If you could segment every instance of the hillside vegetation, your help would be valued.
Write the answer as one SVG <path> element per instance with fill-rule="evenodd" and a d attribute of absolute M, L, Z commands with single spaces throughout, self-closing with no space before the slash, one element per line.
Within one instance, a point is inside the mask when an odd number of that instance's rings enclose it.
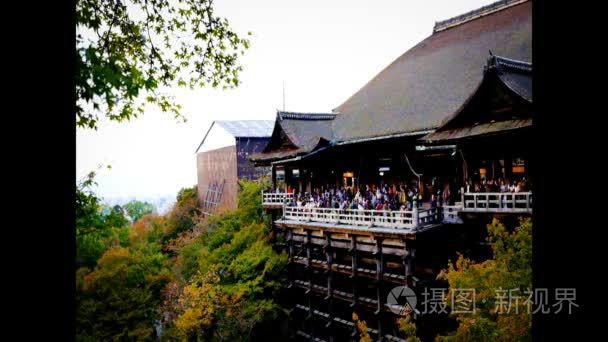
<path fill-rule="evenodd" d="M 77 340 L 82 341 L 119 340 L 151 340 L 159 337 L 163 340 L 234 341 L 251 339 L 259 325 L 276 319 L 280 311 L 273 300 L 281 284 L 287 257 L 276 253 L 271 247 L 269 223 L 262 211 L 260 193 L 263 185 L 255 182 L 242 181 L 238 209 L 209 219 L 202 218 L 198 212 L 196 188 L 182 189 L 177 196 L 175 207 L 166 215 L 146 214 L 131 224 L 118 212 L 103 216 L 99 200 L 91 190 L 94 174 L 79 185 L 77 195 Z"/>

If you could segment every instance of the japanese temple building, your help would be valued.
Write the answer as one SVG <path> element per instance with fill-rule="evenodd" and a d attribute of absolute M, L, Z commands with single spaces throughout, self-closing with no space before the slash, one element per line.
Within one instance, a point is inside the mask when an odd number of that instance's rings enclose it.
<path fill-rule="evenodd" d="M 533 115 L 532 94 L 531 1 L 498 1 L 497 3 L 436 23 L 432 34 L 399 57 L 341 105 L 327 113 L 299 113 L 278 111 L 270 140 L 264 149 L 250 158 L 256 165 L 271 167 L 274 190 L 262 194 L 264 208 L 271 214 L 277 247 L 289 252 L 289 305 L 292 310 L 294 336 L 317 341 L 356 340 L 356 329 L 350 315 L 354 311 L 367 322 L 372 339 L 401 341 L 396 323 L 399 317 L 386 301 L 388 293 L 396 286 L 404 285 L 419 293 L 422 287 L 434 282 L 438 272 L 458 250 L 474 248 L 481 238 L 486 221 L 496 215 L 513 220 L 532 213 L 532 194 L 528 189 L 518 192 L 468 192 L 467 182 L 490 178 L 528 179 L 529 159 L 527 151 L 530 141 Z M 356 189 L 371 184 L 409 183 L 416 180 L 424 204 L 404 210 L 387 211 L 304 207 L 293 206 L 294 193 L 306 193 L 328 186 Z M 429 205 L 431 194 L 427 187 L 435 181 L 448 184 L 455 199 L 442 205 Z M 412 316 L 421 323 L 423 334 L 425 317 L 414 311 Z"/>

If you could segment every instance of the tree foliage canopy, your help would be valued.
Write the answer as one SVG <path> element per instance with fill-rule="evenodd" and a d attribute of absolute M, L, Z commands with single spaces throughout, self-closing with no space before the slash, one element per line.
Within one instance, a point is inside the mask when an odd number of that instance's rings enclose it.
<path fill-rule="evenodd" d="M 437 337 L 437 341 L 527 341 L 531 340 L 531 317 L 525 293 L 531 289 L 532 281 L 532 224 L 530 219 L 523 220 L 512 233 L 495 218 L 488 228 L 489 235 L 487 240 L 492 244 L 493 258 L 477 264 L 471 260 L 460 255 L 457 261 L 449 264 L 447 269 L 440 274 L 438 278 L 447 280 L 449 284 L 449 289 L 447 297 L 449 302 L 451 297 L 450 293 L 459 289 L 476 289 L 475 296 L 476 308 L 475 313 L 463 313 L 455 314 L 460 326 L 453 335 Z M 497 290 L 516 290 L 515 295 L 522 298 L 512 302 L 513 306 L 509 311 L 500 312 L 500 307 L 497 302 Z"/>
<path fill-rule="evenodd" d="M 76 5 L 77 37 L 76 45 L 77 63 L 76 67 L 77 123 L 79 127 L 97 128 L 99 116 L 104 115 L 115 121 L 128 120 L 143 114 L 145 102 L 155 104 L 164 112 L 170 112 L 177 118 L 184 119 L 180 111 L 181 107 L 164 89 L 177 86 L 194 88 L 207 86 L 229 88 L 239 85 L 239 74 L 242 69 L 237 60 L 249 46 L 249 40 L 241 37 L 233 31 L 226 19 L 215 14 L 212 0 L 79 0 Z"/>
<path fill-rule="evenodd" d="M 76 235 L 76 267 L 94 267 L 97 261 L 106 250 L 112 246 L 120 245 L 125 243 L 128 234 L 127 227 L 128 221 L 124 214 L 123 209 L 119 206 L 115 206 L 111 208 L 105 208 L 101 201 L 94 192 L 93 188 L 96 184 L 95 180 L 96 172 L 92 171 L 77 183 L 76 190 L 75 215 Z"/>
<path fill-rule="evenodd" d="M 174 273 L 179 275 L 184 281 L 177 281 L 167 288 L 163 310 L 171 319 L 166 321 L 167 335 L 185 339 L 222 340 L 236 341 L 249 340 L 253 329 L 257 323 L 271 319 L 278 314 L 278 308 L 272 299 L 274 294 L 280 287 L 283 277 L 283 270 L 287 260 L 286 255 L 279 255 L 272 248 L 269 240 L 270 232 L 269 227 L 261 211 L 260 184 L 249 182 L 242 182 L 243 189 L 239 195 L 239 209 L 213 218 L 204 224 L 205 229 L 201 235 L 186 245 L 179 251 L 174 264 Z"/>
<path fill-rule="evenodd" d="M 136 200 L 133 200 L 122 206 L 125 211 L 130 218 L 132 222 L 135 222 L 142 218 L 145 215 L 150 214 L 156 211 L 156 209 L 153 205 L 149 203 Z"/>
<path fill-rule="evenodd" d="M 196 187 L 180 189 L 176 204 L 167 215 L 147 214 L 125 228 L 108 227 L 87 233 L 98 245 L 79 240 L 81 254 L 88 258 L 76 272 L 78 290 L 77 339 L 83 341 L 114 340 L 147 340 L 157 337 L 157 328 L 163 326 L 162 340 L 222 340 L 239 341 L 251 339 L 256 327 L 275 318 L 280 312 L 273 299 L 282 281 L 286 255 L 276 253 L 269 242 L 270 230 L 267 220 L 262 213 L 260 195 L 262 185 L 252 182 L 243 182 L 237 210 L 214 217 L 210 220 L 200 218 L 196 206 Z M 86 211 L 92 215 L 104 216 L 97 210 Z M 96 221 L 89 218 L 83 222 Z"/>

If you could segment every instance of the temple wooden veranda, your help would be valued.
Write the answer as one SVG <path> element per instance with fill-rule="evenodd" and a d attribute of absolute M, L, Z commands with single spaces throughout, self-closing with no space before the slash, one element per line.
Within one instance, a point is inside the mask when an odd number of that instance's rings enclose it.
<path fill-rule="evenodd" d="M 283 303 L 290 309 L 293 338 L 312 341 L 358 341 L 358 333 L 350 315 L 355 312 L 367 323 L 371 337 L 379 341 L 403 341 L 395 323 L 400 317 L 387 301 L 387 295 L 395 286 L 407 286 L 419 294 L 425 286 L 438 286 L 436 275 L 457 252 L 477 253 L 481 257 L 488 257 L 488 246 L 483 244 L 485 225 L 493 217 L 511 220 L 533 213 L 533 197 L 529 187 L 518 192 L 474 192 L 469 183 L 487 179 L 527 180 L 530 169 L 528 150 L 532 137 L 531 3 L 527 1 L 501 1 L 437 24 L 430 36 L 398 58 L 344 103 L 329 113 L 303 113 L 278 111 L 272 135 L 264 150 L 250 158 L 256 165 L 272 167 L 273 190 L 261 193 L 263 206 L 271 217 L 276 248 L 289 254 L 287 293 Z M 295 206 L 294 193 L 308 193 L 331 186 L 355 189 L 370 184 L 407 183 L 416 180 L 424 199 L 422 204 L 400 210 L 371 210 L 323 208 Z M 430 194 L 426 186 L 434 182 L 449 184 L 452 199 L 439 205 L 429 205 Z M 421 335 L 428 340 L 442 323 L 415 310 L 410 313 L 418 322 Z"/>

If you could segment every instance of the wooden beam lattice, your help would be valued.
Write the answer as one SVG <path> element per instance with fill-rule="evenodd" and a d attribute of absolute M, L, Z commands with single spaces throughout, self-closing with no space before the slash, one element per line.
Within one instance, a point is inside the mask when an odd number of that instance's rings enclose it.
<path fill-rule="evenodd" d="M 214 183 L 209 186 L 202 206 L 203 210 L 202 209 L 203 214 L 209 216 L 213 214 L 221 200 L 225 184 L 225 178 L 221 184 Z"/>

